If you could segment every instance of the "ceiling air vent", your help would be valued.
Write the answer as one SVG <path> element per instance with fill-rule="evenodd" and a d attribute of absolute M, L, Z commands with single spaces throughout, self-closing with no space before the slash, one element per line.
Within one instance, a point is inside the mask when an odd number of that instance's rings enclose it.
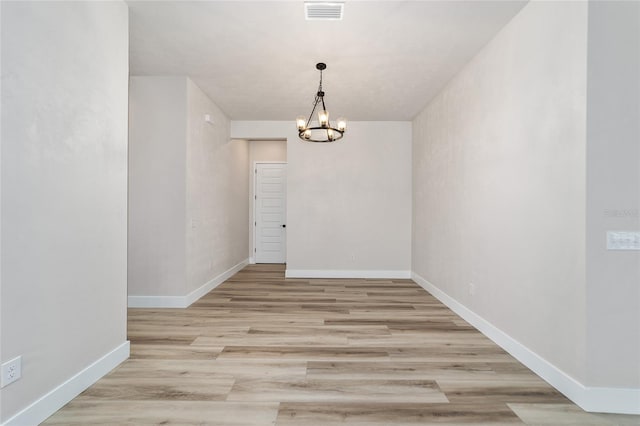
<path fill-rule="evenodd" d="M 344 9 L 344 3 L 338 2 L 305 2 L 305 14 L 306 20 L 342 20 Z"/>

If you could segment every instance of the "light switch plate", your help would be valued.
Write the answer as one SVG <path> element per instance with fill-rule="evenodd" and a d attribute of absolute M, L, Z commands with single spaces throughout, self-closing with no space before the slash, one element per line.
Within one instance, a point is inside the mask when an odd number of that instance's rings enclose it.
<path fill-rule="evenodd" d="M 640 250 L 640 231 L 607 231 L 607 250 Z"/>

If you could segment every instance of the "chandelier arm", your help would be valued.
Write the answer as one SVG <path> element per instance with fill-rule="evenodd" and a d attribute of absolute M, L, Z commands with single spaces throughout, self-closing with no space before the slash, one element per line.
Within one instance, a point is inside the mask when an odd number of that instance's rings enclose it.
<path fill-rule="evenodd" d="M 314 102 L 314 106 L 311 112 L 307 121 L 307 123 L 306 127 L 308 128 L 314 113 L 317 107 L 319 101 L 317 96 Z"/>

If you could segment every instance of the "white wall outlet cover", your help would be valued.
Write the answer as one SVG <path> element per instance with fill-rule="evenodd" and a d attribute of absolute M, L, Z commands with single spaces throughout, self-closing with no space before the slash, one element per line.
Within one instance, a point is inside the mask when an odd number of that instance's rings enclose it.
<path fill-rule="evenodd" d="M 205 114 L 204 117 L 205 122 L 210 123 L 208 124 L 213 124 L 213 120 L 211 115 L 209 114 Z"/>
<path fill-rule="evenodd" d="M 0 387 L 4 387 L 17 380 L 21 378 L 21 355 L 15 358 L 2 364 L 1 369 L 1 380 Z"/>

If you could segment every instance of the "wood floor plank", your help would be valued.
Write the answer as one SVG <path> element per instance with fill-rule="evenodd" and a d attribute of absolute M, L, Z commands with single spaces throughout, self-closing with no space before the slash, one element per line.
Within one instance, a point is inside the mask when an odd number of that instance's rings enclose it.
<path fill-rule="evenodd" d="M 279 403 L 263 403 L 259 402 L 245 403 L 240 402 L 168 401 L 125 401 L 76 399 L 48 419 L 44 424 L 51 425 L 124 425 L 128 426 L 147 425 L 171 425 L 190 426 L 194 425 L 221 426 L 271 426 L 275 424 L 279 407 Z"/>
<path fill-rule="evenodd" d="M 374 346 L 381 347 L 406 347 L 410 344 L 414 346 L 418 344 L 428 345 L 436 350 L 455 350 L 455 346 L 476 347 L 480 347 L 486 345 L 485 339 L 481 336 L 475 334 L 449 333 L 435 330 L 418 333 L 417 332 L 409 333 L 399 333 L 392 331 L 387 335 L 352 335 L 347 336 L 349 345 L 353 346 L 364 347 Z"/>
<path fill-rule="evenodd" d="M 140 425 L 149 424 L 250 426 L 275 425 L 325 426 L 349 424 L 370 426 L 448 424 L 464 425 L 515 424 L 637 424 L 627 417 L 587 414 L 567 399 L 411 280 L 339 279 L 285 279 L 283 265 L 249 265 L 186 309 L 128 309 L 128 337 L 131 342 L 131 357 L 48 419 L 44 424 L 69 425 Z"/>
<path fill-rule="evenodd" d="M 439 424 L 462 425 L 489 425 L 524 424 L 506 405 L 487 404 L 479 405 L 441 404 L 402 404 L 378 403 L 374 404 L 352 403 L 298 403 L 286 402 L 281 403 L 277 420 L 277 426 L 315 426 L 319 425 L 330 426 L 346 424 L 364 426 L 409 426 Z"/>
<path fill-rule="evenodd" d="M 297 335 L 301 334 L 315 336 L 331 335 L 336 336 L 356 337 L 375 336 L 388 336 L 391 334 L 388 328 L 384 325 L 364 326 L 354 326 L 346 325 L 330 326 L 326 325 L 318 326 L 277 327 L 276 327 L 266 325 L 251 327 L 248 334 L 259 334 L 277 336 Z"/>
<path fill-rule="evenodd" d="M 311 347 L 314 346 L 336 346 L 349 344 L 347 336 L 333 335 L 317 335 L 303 334 L 283 335 L 277 336 L 261 334 L 245 334 L 239 335 L 214 336 L 206 335 L 196 338 L 191 344 L 195 346 L 200 345 L 216 346 L 214 345 L 235 346 L 247 345 L 254 346 L 282 346 L 286 345 Z"/>
<path fill-rule="evenodd" d="M 384 348 L 358 348 L 337 346 L 335 347 L 308 347 L 304 346 L 300 347 L 290 346 L 226 346 L 218 358 L 222 359 L 231 358 L 273 358 L 295 360 L 328 360 L 351 359 L 362 359 L 369 360 L 374 359 L 385 360 L 389 359 L 389 352 Z"/>
<path fill-rule="evenodd" d="M 216 359 L 223 349 L 223 347 L 203 346 L 179 345 L 149 344 L 143 344 L 131 343 L 130 348 L 130 360 L 139 359 L 187 359 L 210 360 Z"/>
<path fill-rule="evenodd" d="M 559 392 L 542 380 L 522 382 L 523 381 L 510 382 L 500 379 L 448 379 L 438 380 L 438 383 L 451 402 L 476 403 L 480 401 L 502 403 L 516 403 L 520 402 L 541 403 L 569 403 L 570 401 Z"/>
<path fill-rule="evenodd" d="M 272 378 L 305 379 L 307 371 L 307 363 L 303 361 L 297 362 L 259 359 L 250 361 L 246 360 L 239 362 L 235 360 L 218 360 L 214 362 L 203 362 L 198 359 L 179 359 L 175 360 L 157 359 L 133 359 L 124 363 L 109 374 L 110 378 L 118 377 L 120 378 L 127 377 L 133 380 L 139 377 L 149 377 L 162 378 L 187 382 L 191 378 L 210 377 L 214 375 L 223 376 L 231 376 L 236 379 Z"/>
<path fill-rule="evenodd" d="M 213 374 L 205 377 L 201 376 L 195 377 L 187 375 L 172 377 L 177 380 L 171 380 L 166 377 L 138 377 L 106 376 L 97 383 L 86 390 L 77 397 L 79 399 L 122 400 L 175 400 L 204 401 L 225 400 L 235 381 L 235 377 L 228 375 L 217 375 Z"/>
<path fill-rule="evenodd" d="M 386 402 L 419 403 L 439 403 L 448 402 L 445 394 L 440 391 L 436 382 L 428 380 L 361 380 L 339 379 L 325 379 L 321 380 L 301 380 L 297 381 L 289 380 L 240 380 L 235 383 L 228 397 L 229 401 L 275 401 L 298 402 L 359 402 L 382 403 Z"/>
<path fill-rule="evenodd" d="M 493 379 L 498 376 L 488 363 L 440 362 L 364 362 L 340 361 L 336 362 L 318 361 L 310 361 L 307 365 L 307 378 L 312 379 L 357 379 L 361 380 L 372 379 L 410 379 L 437 380 L 458 378 L 463 379 L 475 378 L 484 379 Z"/>

